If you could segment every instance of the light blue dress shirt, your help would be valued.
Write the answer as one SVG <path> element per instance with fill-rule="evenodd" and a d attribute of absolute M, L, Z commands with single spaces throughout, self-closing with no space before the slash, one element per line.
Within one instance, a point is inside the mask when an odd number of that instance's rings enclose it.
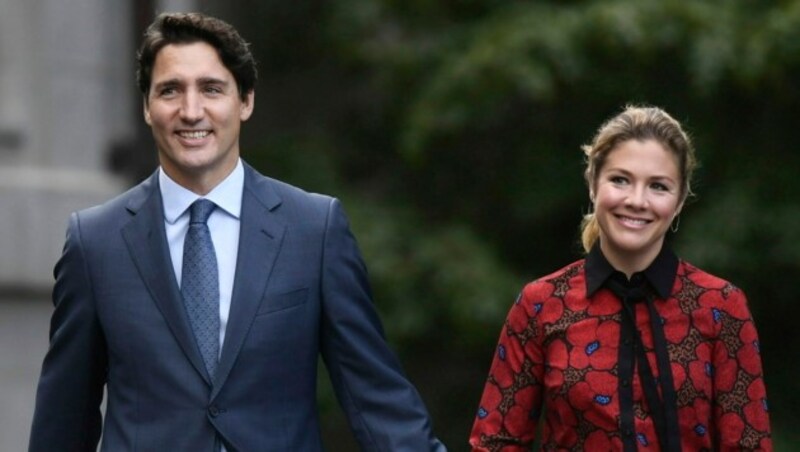
<path fill-rule="evenodd" d="M 203 198 L 210 200 L 217 205 L 207 222 L 216 254 L 219 272 L 220 305 L 220 355 L 222 351 L 230 308 L 236 265 L 240 232 L 240 218 L 244 180 L 244 169 L 240 159 L 234 170 L 228 176 Z M 201 197 L 172 180 L 160 167 L 158 177 L 162 197 L 166 231 L 174 273 L 179 286 L 181 282 L 184 239 L 188 230 L 190 215 L 189 208 L 192 203 Z"/>

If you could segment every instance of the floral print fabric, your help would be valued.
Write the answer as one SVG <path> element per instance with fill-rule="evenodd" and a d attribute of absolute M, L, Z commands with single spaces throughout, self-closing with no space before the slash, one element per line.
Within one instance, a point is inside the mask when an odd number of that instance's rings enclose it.
<path fill-rule="evenodd" d="M 623 433 L 620 429 L 619 384 L 618 365 L 622 303 L 611 291 L 603 287 L 587 299 L 585 261 L 581 260 L 527 285 L 511 308 L 501 334 L 469 441 L 475 451 L 530 451 L 541 412 L 545 413 L 541 443 L 543 450 L 623 450 Z M 680 260 L 670 297 L 654 301 L 664 329 L 677 398 L 678 419 L 682 450 L 771 450 L 770 428 L 757 334 L 742 291 L 725 281 Z M 633 438 L 639 451 L 659 450 L 658 441 L 638 374 L 632 379 L 634 424 Z M 651 368 L 657 370 L 649 317 L 646 306 L 642 303 L 636 306 L 636 321 Z"/>

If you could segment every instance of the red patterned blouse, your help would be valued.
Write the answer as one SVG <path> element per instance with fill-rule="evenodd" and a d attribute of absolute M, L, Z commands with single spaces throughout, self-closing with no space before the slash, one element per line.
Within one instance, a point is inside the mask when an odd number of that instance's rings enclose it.
<path fill-rule="evenodd" d="M 474 451 L 530 451 L 541 411 L 546 406 L 541 442 L 543 450 L 629 450 L 651 451 L 662 450 L 664 429 L 659 430 L 640 372 L 636 372 L 636 342 L 625 337 L 624 303 L 606 284 L 616 273 L 596 246 L 586 258 L 526 285 L 510 311 L 503 328 L 469 441 Z M 716 450 L 772 450 L 766 398 L 757 334 L 743 292 L 729 283 L 679 260 L 665 247 L 650 268 L 631 277 L 645 282 L 654 295 L 650 311 L 646 303 L 635 303 L 629 311 L 640 335 L 655 382 L 670 373 L 672 400 L 673 409 L 675 441 L 685 451 Z M 659 372 L 653 326 L 660 323 L 665 341 L 664 366 L 672 372 Z M 660 322 L 650 322 L 650 312 L 657 312 Z M 659 399 L 666 399 L 663 389 L 659 391 Z"/>

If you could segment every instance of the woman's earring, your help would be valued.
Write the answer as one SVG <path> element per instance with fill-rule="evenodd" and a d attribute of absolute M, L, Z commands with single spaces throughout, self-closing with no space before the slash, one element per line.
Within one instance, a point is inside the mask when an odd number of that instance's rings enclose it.
<path fill-rule="evenodd" d="M 678 214 L 673 220 L 672 224 L 671 224 L 669 229 L 674 233 L 676 233 L 678 231 L 680 223 L 680 217 Z"/>

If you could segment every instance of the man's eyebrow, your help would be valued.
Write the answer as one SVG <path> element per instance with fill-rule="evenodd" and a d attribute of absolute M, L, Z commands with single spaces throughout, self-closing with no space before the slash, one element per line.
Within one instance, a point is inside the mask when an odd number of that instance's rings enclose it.
<path fill-rule="evenodd" d="M 158 89 L 166 87 L 171 87 L 178 86 L 182 85 L 178 79 L 167 79 L 169 80 L 164 80 L 159 82 L 154 85 L 154 88 Z"/>
<path fill-rule="evenodd" d="M 198 79 L 198 84 L 204 85 L 208 85 L 210 84 L 226 86 L 230 83 L 226 80 L 221 79 L 213 77 L 200 77 L 202 78 Z"/>

